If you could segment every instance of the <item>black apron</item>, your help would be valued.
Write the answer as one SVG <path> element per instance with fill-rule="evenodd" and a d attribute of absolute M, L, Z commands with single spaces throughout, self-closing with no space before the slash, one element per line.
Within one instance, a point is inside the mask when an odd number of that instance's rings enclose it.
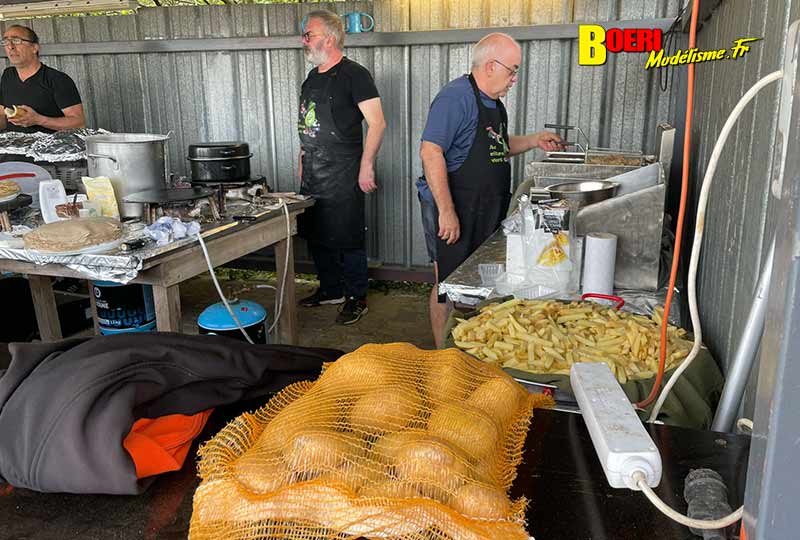
<path fill-rule="evenodd" d="M 298 130 L 304 153 L 302 160 L 302 173 L 300 193 L 314 197 L 315 205 L 300 216 L 298 226 L 300 235 L 312 242 L 335 248 L 363 248 L 365 243 L 365 195 L 358 184 L 361 157 L 363 152 L 362 139 L 347 140 L 337 128 L 332 115 L 332 89 L 342 64 L 350 61 L 344 57 L 321 90 L 305 87 L 301 93 Z"/>
<path fill-rule="evenodd" d="M 437 262 L 440 282 L 453 271 L 490 236 L 499 228 L 506 214 L 510 199 L 510 188 L 511 172 L 509 160 L 508 131 L 508 120 L 505 108 L 500 100 L 496 100 L 497 109 L 490 109 L 483 105 L 476 82 L 470 73 L 469 78 L 478 107 L 478 122 L 474 140 L 466 160 L 457 170 L 448 173 L 448 184 L 460 225 L 460 239 L 454 244 L 448 246 L 442 238 L 437 238 Z"/>

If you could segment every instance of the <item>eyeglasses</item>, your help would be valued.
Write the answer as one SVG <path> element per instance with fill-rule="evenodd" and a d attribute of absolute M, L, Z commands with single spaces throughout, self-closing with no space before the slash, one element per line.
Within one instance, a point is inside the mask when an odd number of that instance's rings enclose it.
<path fill-rule="evenodd" d="M 508 70 L 511 76 L 514 77 L 518 76 L 519 70 L 520 69 L 513 69 L 499 61 L 499 60 L 495 59 L 493 61 L 499 64 L 503 67 Z"/>
<path fill-rule="evenodd" d="M 323 34 L 316 34 L 309 31 L 310 32 L 306 32 L 301 35 L 302 41 L 307 43 L 310 42 L 311 38 L 322 35 Z"/>
<path fill-rule="evenodd" d="M 3 47 L 8 47 L 11 43 L 15 46 L 20 46 L 23 42 L 32 43 L 36 43 L 32 40 L 18 37 L 13 37 L 11 38 L 3 38 L 0 42 Z"/>

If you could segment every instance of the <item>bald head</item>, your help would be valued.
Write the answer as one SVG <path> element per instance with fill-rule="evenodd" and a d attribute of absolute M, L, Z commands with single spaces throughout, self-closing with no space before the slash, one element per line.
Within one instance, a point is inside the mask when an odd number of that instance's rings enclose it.
<path fill-rule="evenodd" d="M 506 95 L 517 79 L 517 75 L 521 62 L 521 46 L 510 36 L 503 33 L 491 33 L 482 38 L 474 47 L 472 54 L 472 73 L 480 89 L 489 96 L 496 99 Z"/>
<path fill-rule="evenodd" d="M 521 49 L 519 44 L 509 35 L 502 33 L 492 33 L 485 36 L 473 47 L 472 56 L 472 70 L 506 53 L 519 52 L 521 57 Z"/>

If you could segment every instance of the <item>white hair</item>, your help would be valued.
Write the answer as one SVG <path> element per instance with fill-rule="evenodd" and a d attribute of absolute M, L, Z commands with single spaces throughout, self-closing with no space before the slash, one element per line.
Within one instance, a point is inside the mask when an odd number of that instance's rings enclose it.
<path fill-rule="evenodd" d="M 335 13 L 328 10 L 322 9 L 310 12 L 307 16 L 309 20 L 313 18 L 318 20 L 322 23 L 326 30 L 325 35 L 335 37 L 335 45 L 337 49 L 342 50 L 344 46 L 345 33 L 343 24 L 339 16 Z"/>
<path fill-rule="evenodd" d="M 503 33 L 492 33 L 485 36 L 478 42 L 474 46 L 472 52 L 472 68 L 474 69 L 496 58 L 504 47 L 505 43 L 510 42 L 519 47 L 519 44 L 510 35 Z"/>

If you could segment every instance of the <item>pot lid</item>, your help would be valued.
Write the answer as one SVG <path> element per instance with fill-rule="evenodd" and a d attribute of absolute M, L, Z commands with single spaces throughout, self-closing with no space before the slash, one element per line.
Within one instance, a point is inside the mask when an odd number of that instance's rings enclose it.
<path fill-rule="evenodd" d="M 219 302 L 208 307 L 198 316 L 198 325 L 206 330 L 219 331 L 235 330 L 237 327 L 236 323 L 231 317 L 223 303 Z M 234 300 L 229 302 L 231 309 L 233 310 L 242 326 L 246 327 L 261 323 L 266 319 L 266 310 L 258 303 L 246 300 Z"/>
<path fill-rule="evenodd" d="M 131 133 L 116 133 L 112 134 L 107 134 L 93 135 L 85 137 L 87 144 L 93 143 L 96 144 L 117 144 L 146 143 L 161 142 L 169 140 L 170 135 L 153 134 Z"/>
<path fill-rule="evenodd" d="M 244 156 L 249 155 L 249 147 L 248 143 L 239 141 L 232 141 L 228 142 L 212 142 L 200 143 L 189 145 L 188 150 L 188 158 L 220 158 Z"/>

